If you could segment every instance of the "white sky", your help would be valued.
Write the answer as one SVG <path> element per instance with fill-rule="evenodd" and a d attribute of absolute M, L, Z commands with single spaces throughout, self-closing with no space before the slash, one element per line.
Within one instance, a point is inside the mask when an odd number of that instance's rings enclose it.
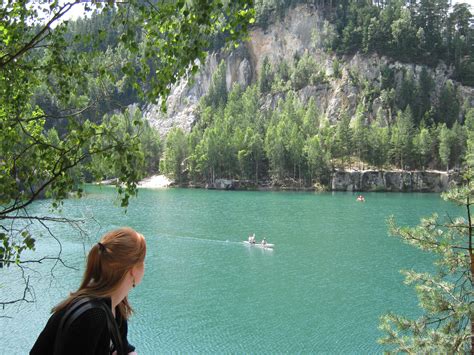
<path fill-rule="evenodd" d="M 474 9 L 473 4 L 474 6 L 474 0 L 470 0 L 460 1 L 454 0 L 453 3 L 454 4 L 460 2 L 469 4 L 471 6 L 471 10 L 473 10 Z"/>
<path fill-rule="evenodd" d="M 75 19 L 84 15 L 84 6 L 82 3 L 76 5 L 68 12 L 64 18 L 65 19 Z M 469 4 L 471 7 L 471 11 L 474 11 L 474 0 L 453 0 L 453 5 L 460 2 Z"/>
<path fill-rule="evenodd" d="M 85 12 L 84 9 L 84 5 L 83 3 L 79 3 L 79 4 L 74 5 L 63 18 L 64 20 L 75 19 L 80 18 L 78 17 L 83 17 Z M 473 1 L 474 1 L 474 0 L 470 0 Z"/>

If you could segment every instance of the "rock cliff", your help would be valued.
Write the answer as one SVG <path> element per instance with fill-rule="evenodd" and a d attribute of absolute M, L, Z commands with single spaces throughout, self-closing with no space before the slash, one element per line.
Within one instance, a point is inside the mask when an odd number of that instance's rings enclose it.
<path fill-rule="evenodd" d="M 418 79 L 422 69 L 420 65 L 402 63 L 393 61 L 388 58 L 375 55 L 368 56 L 359 54 L 339 58 L 322 50 L 315 34 L 322 32 L 324 27 L 330 26 L 316 9 L 309 5 L 301 5 L 288 10 L 285 17 L 264 29 L 255 27 L 250 34 L 250 40 L 231 52 L 211 53 L 203 64 L 199 73 L 193 78 L 185 78 L 174 87 L 167 101 L 167 114 L 162 113 L 157 105 L 150 105 L 144 109 L 147 119 L 164 136 L 172 126 L 179 126 L 186 131 L 190 130 L 195 119 L 198 101 L 209 90 L 212 74 L 222 59 L 226 64 L 226 82 L 228 90 L 235 82 L 244 87 L 257 80 L 264 58 L 267 57 L 271 64 L 275 65 L 285 60 L 291 64 L 295 57 L 308 53 L 316 62 L 323 73 L 331 79 L 326 82 L 312 86 L 308 85 L 299 90 L 297 94 L 304 103 L 313 97 L 320 111 L 332 122 L 338 120 L 341 111 L 345 110 L 352 116 L 355 112 L 357 103 L 360 99 L 363 91 L 361 82 L 365 82 L 375 87 L 381 87 L 381 70 L 387 67 L 393 70 L 397 81 L 401 80 L 403 71 L 411 72 L 414 79 Z M 436 68 L 427 70 L 434 80 L 437 94 L 449 78 L 451 69 L 441 64 Z M 370 119 L 380 115 L 387 120 L 391 120 L 391 113 L 384 107 L 382 97 L 374 97 L 368 113 Z M 463 86 L 454 82 L 461 103 L 467 102 L 474 106 L 474 88 Z M 263 109 L 275 106 L 281 94 L 269 94 L 261 103 Z M 334 61 L 339 63 L 341 75 L 333 77 Z"/>
<path fill-rule="evenodd" d="M 331 187 L 333 191 L 379 191 L 402 192 L 440 192 L 445 191 L 450 187 L 457 184 L 460 180 L 460 174 L 455 172 L 451 173 L 430 171 L 372 171 L 354 171 L 350 172 L 346 171 L 335 172 L 332 177 L 332 183 Z"/>
<path fill-rule="evenodd" d="M 460 183 L 461 177 L 458 172 L 420 171 L 385 171 L 368 170 L 364 171 L 337 171 L 332 174 L 329 188 L 333 191 L 362 192 L 443 192 Z M 257 185 L 254 181 L 245 181 L 226 179 L 216 179 L 215 183 L 209 183 L 192 187 L 200 187 L 208 189 L 229 190 L 289 190 L 312 191 L 317 189 L 313 186 L 303 186 L 297 182 L 293 181 L 282 182 L 275 184 L 269 181 L 261 182 Z"/>

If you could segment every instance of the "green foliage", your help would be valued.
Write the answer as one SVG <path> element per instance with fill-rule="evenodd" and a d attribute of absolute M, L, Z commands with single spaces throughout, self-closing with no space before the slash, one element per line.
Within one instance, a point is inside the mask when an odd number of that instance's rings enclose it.
<path fill-rule="evenodd" d="M 437 122 L 444 123 L 449 127 L 452 127 L 455 122 L 459 119 L 460 104 L 457 96 L 456 89 L 451 81 L 447 81 L 443 87 L 441 91 L 439 99 L 439 103 L 437 107 L 436 114 Z"/>
<path fill-rule="evenodd" d="M 435 139 L 432 135 L 429 128 L 422 126 L 414 138 L 413 141 L 414 150 L 417 154 L 417 158 L 419 166 L 421 166 L 423 170 L 429 165 L 431 161 L 430 159 L 432 155 L 433 149 L 433 144 Z"/>
<path fill-rule="evenodd" d="M 291 82 L 294 90 L 299 90 L 308 85 L 314 85 L 323 82 L 325 79 L 325 73 L 320 69 L 315 60 L 307 51 L 299 60 L 295 62 L 293 70 L 291 74 Z"/>
<path fill-rule="evenodd" d="M 242 144 L 240 149 L 237 154 L 237 158 L 239 163 L 240 171 L 240 175 L 245 178 L 249 178 L 253 176 L 257 184 L 260 172 L 259 168 L 263 157 L 263 142 L 260 134 L 248 126 L 244 134 Z"/>
<path fill-rule="evenodd" d="M 351 120 L 348 114 L 344 112 L 339 123 L 336 128 L 335 143 L 335 147 L 336 157 L 341 158 L 344 163 L 347 158 L 349 158 L 349 166 L 350 164 L 350 158 L 353 148 L 353 133 L 352 129 L 350 125 Z"/>
<path fill-rule="evenodd" d="M 439 133 L 439 154 L 441 162 L 446 166 L 446 170 L 449 171 L 451 152 L 451 148 L 454 137 L 452 133 L 444 123 L 440 128 Z"/>
<path fill-rule="evenodd" d="M 357 109 L 356 114 L 353 131 L 353 138 L 354 150 L 357 156 L 359 161 L 368 161 L 369 145 L 369 128 L 366 124 L 366 120 L 365 116 L 366 114 L 364 105 L 360 104 Z"/>
<path fill-rule="evenodd" d="M 228 94 L 226 103 L 218 108 L 202 105 L 199 120 L 189 136 L 194 137 L 192 146 L 189 150 L 187 164 L 192 179 L 213 181 L 216 177 L 229 177 L 243 179 L 256 179 L 269 177 L 279 180 L 292 179 L 307 184 L 311 181 L 327 184 L 332 169 L 337 165 L 342 168 L 350 167 L 355 158 L 362 170 L 367 166 L 380 169 L 399 167 L 405 169 L 432 169 L 461 168 L 466 156 L 471 156 L 472 134 L 463 126 L 457 123 L 450 128 L 436 123 L 430 119 L 433 110 L 426 112 L 418 128 L 414 123 L 414 115 L 409 105 L 390 120 L 390 112 L 395 106 L 395 89 L 387 81 L 386 88 L 380 92 L 382 105 L 389 113 L 389 117 L 383 117 L 383 110 L 379 111 L 377 119 L 371 122 L 368 106 L 379 90 L 366 81 L 354 118 L 343 112 L 340 120 L 331 125 L 321 114 L 313 97 L 304 106 L 295 92 L 286 87 L 275 109 L 262 108 L 264 93 L 260 92 L 261 81 L 243 90 L 236 84 Z M 419 85 L 408 73 L 409 83 L 416 89 L 433 84 L 429 74 L 425 73 L 421 77 Z M 423 96 L 411 97 L 406 94 L 405 99 L 421 107 Z M 389 78 L 394 74 L 387 67 L 383 76 Z M 278 70 L 274 74 L 277 79 L 281 75 Z M 466 125 L 474 125 L 470 123 L 469 113 Z M 426 103 L 432 98 L 427 95 Z M 284 75 L 286 65 L 282 65 Z"/>
<path fill-rule="evenodd" d="M 415 100 L 417 91 L 413 73 L 411 70 L 403 71 L 403 78 L 401 84 L 396 93 L 396 101 L 397 105 L 401 110 L 405 110 L 408 106 L 412 107 L 416 106 Z"/>
<path fill-rule="evenodd" d="M 201 100 L 205 106 L 209 106 L 215 109 L 222 106 L 226 104 L 227 98 L 226 69 L 226 64 L 223 59 L 218 66 L 217 70 L 213 74 L 211 79 L 211 83 L 207 95 L 203 96 Z"/>
<path fill-rule="evenodd" d="M 388 345 L 389 350 L 395 352 L 420 353 L 469 353 L 471 349 L 471 329 L 474 295 L 473 291 L 472 272 L 474 264 L 474 258 L 472 240 L 471 202 L 474 195 L 474 183 L 469 179 L 465 185 L 451 189 L 443 198 L 464 207 L 466 212 L 464 216 L 455 218 L 449 217 L 445 221 L 441 221 L 437 215 L 422 219 L 420 224 L 415 227 L 401 227 L 396 225 L 393 218 L 389 220 L 390 233 L 408 244 L 427 252 L 433 253 L 436 257 L 435 265 L 437 270 L 435 274 L 417 272 L 413 270 L 403 270 L 406 285 L 413 285 L 419 298 L 419 304 L 423 311 L 422 317 L 414 320 L 392 313 L 385 315 L 381 317 L 380 328 L 386 335 L 378 341 L 382 344 Z"/>
<path fill-rule="evenodd" d="M 310 179 L 313 180 L 313 176 L 319 183 L 327 185 L 329 181 L 330 173 L 330 153 L 326 150 L 322 141 L 322 137 L 315 135 L 307 139 L 304 147 L 304 151 L 308 164 Z"/>
<path fill-rule="evenodd" d="M 19 264 L 21 261 L 20 257 L 22 252 L 26 250 L 35 250 L 35 244 L 36 240 L 33 238 L 28 230 L 23 229 L 23 230 L 13 234 L 0 233 L 0 269 L 4 266 L 8 267 L 11 263 Z"/>
<path fill-rule="evenodd" d="M 120 146 L 103 154 L 93 154 L 89 163 L 83 166 L 85 171 L 92 173 L 92 177 L 96 180 L 109 179 L 114 179 L 121 180 L 121 176 L 126 175 L 132 177 L 137 181 L 145 177 L 146 173 L 151 174 L 157 172 L 159 167 L 159 159 L 161 152 L 161 145 L 159 135 L 144 119 L 139 109 L 132 107 L 123 112 L 105 116 L 101 126 L 103 130 L 107 131 L 107 135 L 101 136 L 94 143 L 99 151 L 109 146 L 113 146 L 115 142 L 122 140 L 124 143 Z"/>
<path fill-rule="evenodd" d="M 336 33 L 334 26 L 328 21 L 324 19 L 323 25 L 321 29 L 317 28 L 312 31 L 311 35 L 312 43 L 315 48 L 321 48 L 326 50 L 330 50 L 335 40 Z"/>
<path fill-rule="evenodd" d="M 398 112 L 395 124 L 392 128 L 390 144 L 391 145 L 390 152 L 393 163 L 404 170 L 406 166 L 411 163 L 410 159 L 412 151 L 413 120 L 411 108 L 408 106 L 404 112 L 400 111 Z"/>
<path fill-rule="evenodd" d="M 388 126 L 385 126 L 378 120 L 371 125 L 368 132 L 368 147 L 369 145 L 368 154 L 368 163 L 374 166 L 378 167 L 382 167 L 387 164 L 389 160 L 390 144 L 390 131 Z"/>
<path fill-rule="evenodd" d="M 311 97 L 306 107 L 306 109 L 303 115 L 302 131 L 306 138 L 316 135 L 319 131 L 320 121 L 320 114 L 313 97 Z"/>
<path fill-rule="evenodd" d="M 256 23 L 263 28 L 265 28 L 270 24 L 277 19 L 282 18 L 286 9 L 292 2 L 291 0 L 255 0 Z"/>
<path fill-rule="evenodd" d="M 466 135 L 466 150 L 465 159 L 468 166 L 474 166 L 474 109 L 472 108 L 470 109 L 469 109 L 466 115 L 465 123 Z"/>
<path fill-rule="evenodd" d="M 337 2 L 333 4 L 335 13 L 334 18 L 337 34 L 333 39 L 332 47 L 341 53 L 349 53 L 359 50 L 367 53 L 376 52 L 382 55 L 387 55 L 396 60 L 419 63 L 435 66 L 442 60 L 448 65 L 453 65 L 455 69 L 454 78 L 468 85 L 472 85 L 474 74 L 474 67 L 472 57 L 474 49 L 472 45 L 474 40 L 473 30 L 469 25 L 473 17 L 467 4 L 454 4 L 453 6 L 445 0 L 425 0 L 419 1 L 362 2 L 354 1 Z M 414 105 L 410 104 L 414 110 L 415 118 L 419 116 Z"/>
<path fill-rule="evenodd" d="M 268 57 L 265 57 L 262 63 L 262 65 L 258 81 L 259 85 L 259 89 L 262 94 L 264 94 L 270 92 L 273 79 L 273 75 L 270 63 L 268 59 Z"/>
<path fill-rule="evenodd" d="M 34 238 L 27 235 L 17 239 L 15 233 L 20 229 L 20 220 L 43 221 L 48 217 L 28 215 L 25 211 L 30 204 L 42 197 L 50 197 L 53 209 L 59 207 L 70 191 L 76 188 L 80 196 L 81 171 L 88 177 L 112 176 L 116 178 L 122 205 L 127 206 L 130 196 L 136 193 L 136 184 L 144 171 L 157 172 L 160 147 L 159 139 L 141 119 L 141 114 L 128 112 L 110 114 L 102 121 L 103 114 L 118 105 L 111 105 L 109 98 L 139 97 L 144 101 L 155 102 L 161 98 L 163 108 L 172 85 L 183 76 L 197 71 L 197 61 L 202 62 L 214 35 L 222 34 L 230 45 L 245 36 L 254 14 L 251 1 L 191 1 L 163 2 L 157 7 L 153 3 L 132 0 L 125 3 L 95 2 L 86 4 L 87 11 L 98 10 L 91 20 L 80 20 L 74 23 L 62 20 L 65 14 L 78 6 L 78 2 L 52 2 L 47 6 L 35 8 L 27 1 L 6 2 L 0 11 L 0 134 L 0 223 L 3 244 L 0 262 L 4 265 L 19 262 L 22 250 L 34 248 Z"/>
<path fill-rule="evenodd" d="M 167 135 L 166 140 L 163 160 L 162 164 L 164 173 L 172 177 L 180 183 L 182 182 L 184 177 L 183 175 L 185 163 L 185 159 L 187 158 L 187 142 L 186 137 L 182 129 L 178 127 L 174 127 Z"/>
<path fill-rule="evenodd" d="M 342 76 L 342 72 L 341 65 L 340 61 L 336 58 L 332 63 L 333 74 L 334 78 L 341 78 Z"/>

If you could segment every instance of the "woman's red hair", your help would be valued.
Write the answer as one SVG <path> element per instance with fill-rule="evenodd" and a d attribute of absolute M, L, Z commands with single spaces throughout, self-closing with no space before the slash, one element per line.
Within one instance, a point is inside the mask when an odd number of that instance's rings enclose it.
<path fill-rule="evenodd" d="M 146 254 L 146 245 L 144 237 L 133 229 L 128 227 L 124 227 L 107 233 L 101 238 L 100 244 L 98 243 L 93 246 L 88 255 L 86 268 L 82 282 L 78 290 L 70 294 L 70 296 L 53 308 L 53 312 L 57 312 L 66 307 L 78 298 L 87 297 L 99 298 L 108 297 L 120 286 L 122 280 L 126 277 L 126 273 L 136 265 L 143 262 Z M 118 306 L 121 315 L 127 320 L 132 313 L 132 309 L 126 296 Z"/>

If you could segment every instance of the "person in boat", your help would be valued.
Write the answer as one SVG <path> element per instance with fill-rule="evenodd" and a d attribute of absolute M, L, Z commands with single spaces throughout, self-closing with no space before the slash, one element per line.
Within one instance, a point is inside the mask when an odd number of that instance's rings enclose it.
<path fill-rule="evenodd" d="M 264 237 L 261 242 L 262 247 L 263 246 L 266 246 L 267 242 L 265 237 Z"/>
<path fill-rule="evenodd" d="M 364 196 L 360 195 L 357 197 L 357 201 L 364 202 L 365 202 L 365 200 Z"/>
<path fill-rule="evenodd" d="M 255 242 L 255 233 L 251 234 L 253 235 L 249 235 L 248 240 L 249 243 L 251 244 L 255 244 L 256 240 Z"/>
<path fill-rule="evenodd" d="M 125 355 L 136 354 L 134 347 L 128 343 L 127 336 L 128 327 L 127 320 L 133 311 L 128 299 L 128 293 L 140 283 L 144 275 L 144 262 L 146 251 L 146 244 L 143 235 L 130 228 L 121 228 L 105 234 L 100 241 L 93 246 L 88 255 L 83 280 L 78 290 L 54 307 L 50 318 L 30 351 L 30 355 L 49 354 L 108 354 Z"/>

